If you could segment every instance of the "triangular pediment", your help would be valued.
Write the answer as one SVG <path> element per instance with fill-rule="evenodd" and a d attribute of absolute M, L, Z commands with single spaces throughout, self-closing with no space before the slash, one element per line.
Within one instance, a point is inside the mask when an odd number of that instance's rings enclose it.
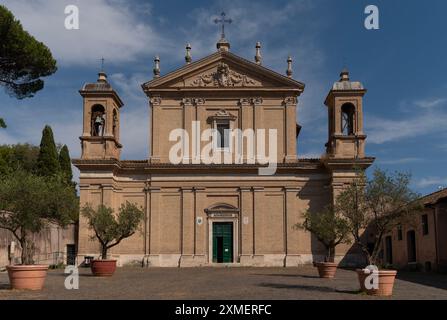
<path fill-rule="evenodd" d="M 254 89 L 259 88 L 288 88 L 301 91 L 304 89 L 304 84 L 293 79 L 287 77 L 229 52 L 217 52 L 213 54 L 165 75 L 143 84 L 143 88 L 146 92 L 158 89 L 189 89 L 208 88 L 223 89 L 246 88 Z"/>

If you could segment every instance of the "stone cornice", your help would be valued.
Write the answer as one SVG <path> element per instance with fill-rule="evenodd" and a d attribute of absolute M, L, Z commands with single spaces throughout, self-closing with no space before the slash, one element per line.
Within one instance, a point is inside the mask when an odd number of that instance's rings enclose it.
<path fill-rule="evenodd" d="M 110 97 L 114 99 L 119 108 L 121 108 L 124 104 L 120 97 L 118 95 L 114 90 L 110 91 L 93 91 L 79 90 L 80 95 L 84 98 L 101 98 Z"/>
<path fill-rule="evenodd" d="M 145 187 L 144 190 L 145 192 L 154 193 L 161 192 L 161 187 L 157 187 L 149 186 L 150 187 Z"/>
<path fill-rule="evenodd" d="M 299 192 L 303 189 L 300 187 L 284 187 L 284 191 L 289 192 Z"/>
<path fill-rule="evenodd" d="M 260 165 L 244 164 L 236 164 L 212 165 L 199 164 L 195 165 L 191 164 L 185 164 L 175 165 L 167 163 L 150 163 L 147 161 L 129 161 L 107 160 L 87 160 L 75 159 L 71 162 L 82 172 L 106 172 L 126 174 L 136 173 L 141 174 L 166 174 L 168 175 L 175 174 L 243 174 L 257 176 L 259 172 Z M 307 174 L 310 172 L 327 173 L 327 169 L 319 159 L 309 159 L 305 160 L 301 159 L 295 162 L 289 163 L 281 163 L 277 165 L 277 174 Z"/>
<path fill-rule="evenodd" d="M 327 168 L 333 171 L 342 170 L 353 170 L 357 168 L 364 170 L 371 166 L 375 159 L 374 157 L 356 158 L 348 159 L 334 158 L 325 158 L 321 160 Z"/>

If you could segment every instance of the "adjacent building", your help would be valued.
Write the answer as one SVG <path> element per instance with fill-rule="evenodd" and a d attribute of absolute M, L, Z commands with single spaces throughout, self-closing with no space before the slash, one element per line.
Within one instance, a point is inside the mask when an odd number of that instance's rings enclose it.
<path fill-rule="evenodd" d="M 76 244 L 78 236 L 77 231 L 78 229 L 76 224 L 71 224 L 63 228 L 55 224 L 50 224 L 40 232 L 32 235 L 35 248 L 35 253 L 33 257 L 36 264 L 41 264 L 56 265 L 61 264 L 76 265 Z M 8 230 L 4 229 L 0 229 L 0 269 L 8 265 L 17 264 L 21 264 L 21 248 L 19 243 L 13 234 Z"/>
<path fill-rule="evenodd" d="M 413 223 L 406 224 L 398 226 L 393 232 L 385 237 L 383 247 L 384 256 L 383 257 L 385 262 L 398 268 L 404 268 L 412 270 L 431 271 L 436 271 L 447 272 L 447 188 L 420 198 L 425 208 L 417 217 Z"/>

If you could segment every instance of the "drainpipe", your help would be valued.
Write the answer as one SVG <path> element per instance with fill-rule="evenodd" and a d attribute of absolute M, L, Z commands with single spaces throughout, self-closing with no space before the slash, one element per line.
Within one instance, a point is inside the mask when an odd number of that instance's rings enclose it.
<path fill-rule="evenodd" d="M 145 195 L 144 214 L 144 252 L 145 254 L 142 263 L 143 268 L 144 266 L 148 267 L 149 263 L 147 262 L 149 261 L 150 241 L 149 228 L 148 223 L 150 223 L 149 205 L 149 201 L 150 183 L 146 180 L 145 186 L 143 190 Z"/>
<path fill-rule="evenodd" d="M 100 201 L 101 205 L 104 205 L 104 196 L 103 185 L 100 185 L 100 191 L 101 189 L 100 196 Z"/>

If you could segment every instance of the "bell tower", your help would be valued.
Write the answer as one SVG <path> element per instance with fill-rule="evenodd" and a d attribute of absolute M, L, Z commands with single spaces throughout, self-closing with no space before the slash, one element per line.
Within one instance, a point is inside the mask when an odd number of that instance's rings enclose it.
<path fill-rule="evenodd" d="M 366 92 L 366 90 L 360 82 L 356 82 L 350 81 L 349 71 L 344 68 L 340 75 L 340 80 L 335 82 L 326 99 L 325 104 L 328 109 L 328 141 L 326 145 L 326 153 L 328 158 L 349 159 L 360 159 L 365 158 L 365 144 L 366 136 L 363 131 L 363 112 L 362 107 L 363 97 Z"/>
<path fill-rule="evenodd" d="M 123 105 L 123 103 L 118 95 L 107 81 L 107 76 L 102 70 L 98 75 L 98 79 L 96 83 L 86 83 L 79 92 L 83 98 L 83 132 L 81 138 L 82 154 L 81 159 L 114 159 L 119 160 L 122 146 L 120 143 L 120 109 Z"/>

